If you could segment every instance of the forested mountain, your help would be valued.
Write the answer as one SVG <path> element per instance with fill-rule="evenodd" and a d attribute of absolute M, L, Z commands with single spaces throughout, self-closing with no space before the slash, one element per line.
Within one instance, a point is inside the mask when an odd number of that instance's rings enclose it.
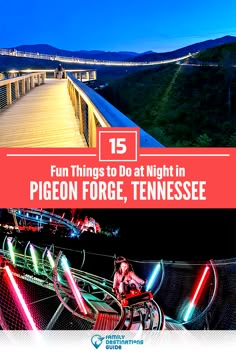
<path fill-rule="evenodd" d="M 115 106 L 158 140 L 166 146 L 204 146 L 208 147 L 236 146 L 236 68 L 226 65 L 216 67 L 208 66 L 198 66 L 170 64 L 140 71 L 127 76 L 114 82 L 99 92 L 103 96 Z"/>
<path fill-rule="evenodd" d="M 236 65 L 236 43 L 229 43 L 210 49 L 208 49 L 197 54 L 195 58 L 200 61 L 218 63 L 218 64 L 223 65 L 230 63 Z"/>

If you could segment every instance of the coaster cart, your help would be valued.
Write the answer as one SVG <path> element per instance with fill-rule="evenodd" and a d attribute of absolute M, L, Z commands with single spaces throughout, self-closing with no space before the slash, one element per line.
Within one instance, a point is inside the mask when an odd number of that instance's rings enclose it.
<path fill-rule="evenodd" d="M 137 289 L 132 289 L 134 290 L 130 290 L 130 293 L 124 296 L 120 301 L 122 306 L 124 307 L 128 307 L 136 304 L 142 302 L 151 301 L 149 300 L 153 299 L 153 296 L 151 292 L 147 291 L 142 292 L 141 290 Z"/>
<path fill-rule="evenodd" d="M 135 330 L 140 329 L 140 327 L 144 330 L 163 330 L 165 326 L 165 317 L 159 305 L 155 302 L 153 298 L 153 294 L 149 291 L 144 291 L 137 289 L 131 289 L 129 293 L 119 298 L 120 302 L 126 314 L 125 329 Z"/>

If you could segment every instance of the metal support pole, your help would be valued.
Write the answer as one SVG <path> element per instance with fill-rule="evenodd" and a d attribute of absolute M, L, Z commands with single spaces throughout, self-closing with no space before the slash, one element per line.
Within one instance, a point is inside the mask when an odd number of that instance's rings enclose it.
<path fill-rule="evenodd" d="M 51 330 L 54 326 L 61 314 L 64 308 L 64 304 L 62 303 L 60 303 L 60 304 L 52 317 L 47 326 L 45 329 L 47 330 Z M 64 299 L 63 297 L 63 300 L 66 304 L 69 300 L 69 297 L 65 297 Z"/>

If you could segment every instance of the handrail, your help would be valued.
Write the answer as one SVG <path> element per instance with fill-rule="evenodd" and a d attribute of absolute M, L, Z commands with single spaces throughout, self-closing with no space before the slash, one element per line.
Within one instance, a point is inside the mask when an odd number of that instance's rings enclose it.
<path fill-rule="evenodd" d="M 45 83 L 46 74 L 43 70 L 43 72 L 36 72 L 29 74 L 7 79 L 0 80 L 0 110 L 10 105 L 21 97 L 23 96 L 37 85 L 38 86 Z"/>
<path fill-rule="evenodd" d="M 8 79 L 4 79 L 0 81 L 0 87 L 9 84 L 17 82 L 28 79 L 32 78 L 36 78 L 40 77 L 43 81 L 44 83 L 45 75 L 45 70 L 41 70 L 43 71 L 36 71 L 30 74 L 25 74 L 21 76 Z"/>
<path fill-rule="evenodd" d="M 31 68 L 33 69 L 24 69 L 14 70 L 16 69 L 10 70 L 2 71 L 2 78 L 0 78 L 0 83 L 3 79 L 4 81 L 4 76 L 8 76 L 11 81 L 13 78 L 17 78 L 20 76 L 25 75 L 24 78 L 26 78 L 26 75 L 33 74 L 44 74 L 44 78 L 49 78 L 56 77 L 56 68 L 54 69 L 35 69 Z M 62 78 L 66 78 L 67 74 L 67 72 L 72 72 L 76 78 L 78 77 L 80 81 L 84 82 L 95 81 L 96 81 L 97 77 L 97 73 L 95 69 L 69 69 L 65 68 L 63 69 L 64 77 Z M 5 83 L 6 81 L 8 79 L 5 79 Z"/>
<path fill-rule="evenodd" d="M 108 127 L 131 128 L 139 128 L 139 126 L 130 119 L 92 89 L 75 78 L 71 73 L 67 73 L 68 85 L 68 89 L 76 114 L 80 120 L 80 128 L 81 132 L 85 137 L 89 147 L 93 147 L 96 146 L 96 126 Z M 164 147 L 163 145 L 142 129 L 140 129 L 140 147 Z M 86 104 L 86 109 L 82 108 Z"/>

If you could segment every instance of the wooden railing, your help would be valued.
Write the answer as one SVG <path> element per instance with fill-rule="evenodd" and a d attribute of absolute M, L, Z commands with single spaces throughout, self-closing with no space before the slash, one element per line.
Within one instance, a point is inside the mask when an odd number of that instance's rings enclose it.
<path fill-rule="evenodd" d="M 85 84 L 81 82 L 72 75 L 72 73 L 67 73 L 68 85 L 68 90 L 75 112 L 76 117 L 79 119 L 80 133 L 83 134 L 89 147 L 96 147 L 96 127 L 122 127 L 127 128 L 129 127 L 138 128 L 138 125 L 137 125 L 92 89 Z M 164 146 L 142 129 L 140 129 L 140 147 L 162 147 Z"/>
<path fill-rule="evenodd" d="M 15 101 L 26 94 L 26 93 L 32 89 L 36 86 L 43 84 L 45 82 L 46 74 L 45 72 L 36 72 L 30 74 L 3 80 L 0 81 L 0 110 L 10 105 Z"/>
<path fill-rule="evenodd" d="M 7 71 L 0 73 L 0 80 L 6 79 L 9 78 L 14 78 L 19 76 L 26 75 L 36 72 L 39 73 L 43 73 L 45 74 L 45 78 L 55 78 L 56 76 L 56 69 L 45 69 L 41 70 L 39 69 L 35 70 L 31 69 L 23 69 L 21 70 L 13 70 Z M 97 74 L 96 70 L 92 69 L 64 69 L 63 72 L 63 78 L 66 78 L 67 74 L 67 72 L 71 72 L 77 78 L 81 81 L 83 82 L 94 81 L 97 79 Z"/>

